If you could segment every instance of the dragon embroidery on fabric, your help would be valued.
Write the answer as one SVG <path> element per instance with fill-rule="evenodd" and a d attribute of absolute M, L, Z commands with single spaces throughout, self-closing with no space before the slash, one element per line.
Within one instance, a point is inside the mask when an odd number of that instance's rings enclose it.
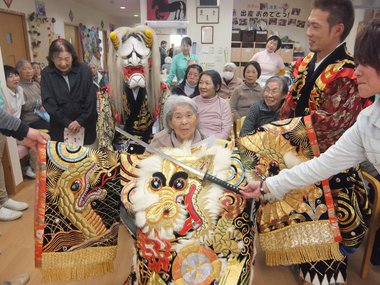
<path fill-rule="evenodd" d="M 50 168 L 50 170 L 48 174 L 52 199 L 56 201 L 60 213 L 69 219 L 74 226 L 82 233 L 85 239 L 90 239 L 105 234 L 108 230 L 98 213 L 92 208 L 91 203 L 102 200 L 106 197 L 107 193 L 104 187 L 108 181 L 116 178 L 115 168 L 118 167 L 118 163 L 108 168 L 103 167 L 100 155 L 91 149 L 86 149 L 71 145 L 66 145 L 54 142 L 48 142 L 52 147 L 59 149 L 60 156 L 56 155 L 49 161 L 55 166 Z M 71 154 L 69 161 L 65 161 L 69 153 Z M 117 157 L 113 157 L 114 161 L 117 161 Z M 71 156 L 75 153 L 75 157 Z"/>
<path fill-rule="evenodd" d="M 194 284 L 210 284 L 217 280 L 222 282 L 218 284 L 245 284 L 249 278 L 250 267 L 249 262 L 252 257 L 252 238 L 250 230 L 248 205 L 244 199 L 234 193 L 224 191 L 220 186 L 202 181 L 171 162 L 154 155 L 142 160 L 136 170 L 137 178 L 133 183 L 127 183 L 123 190 L 122 195 L 126 207 L 135 217 L 138 229 L 136 234 L 137 262 L 134 266 L 137 284 L 187 284 L 193 280 Z M 232 155 L 230 150 L 219 146 L 203 149 L 190 150 L 190 146 L 183 146 L 183 149 L 163 149 L 166 153 L 175 158 L 202 171 L 212 173 L 237 185 L 245 181 L 240 162 L 236 155 Z M 130 170 L 129 164 L 134 160 L 123 159 L 122 169 Z M 135 278 L 129 278 L 126 284 L 135 284 L 131 280 Z"/>
<path fill-rule="evenodd" d="M 110 272 L 116 252 L 117 235 L 120 216 L 120 197 L 132 222 L 128 228 L 134 239 L 135 256 L 130 276 L 126 284 L 214 284 L 249 284 L 253 254 L 253 237 L 252 224 L 249 219 L 251 203 L 235 193 L 229 192 L 217 185 L 200 179 L 179 166 L 158 156 L 147 153 L 142 155 L 93 149 L 53 142 L 49 142 L 46 146 L 41 146 L 40 153 L 41 172 L 38 181 L 40 190 L 37 199 L 40 207 L 36 219 L 36 260 L 41 268 L 45 281 L 81 279 Z M 232 143 L 224 145 L 190 147 L 185 145 L 177 149 L 162 149 L 165 153 L 191 166 L 215 176 L 237 186 L 246 183 L 244 170 L 238 154 L 232 147 Z"/>

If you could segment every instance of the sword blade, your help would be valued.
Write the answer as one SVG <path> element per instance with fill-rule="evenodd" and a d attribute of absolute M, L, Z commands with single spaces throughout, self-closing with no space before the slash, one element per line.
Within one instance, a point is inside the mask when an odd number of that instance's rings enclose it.
<path fill-rule="evenodd" d="M 116 126 L 116 131 L 133 141 L 142 146 L 147 150 L 152 153 L 156 154 L 163 158 L 168 160 L 188 171 L 194 174 L 203 180 L 206 179 L 229 190 L 241 195 L 238 187 L 234 185 L 227 183 L 227 182 L 207 173 L 204 173 L 199 170 L 192 167 L 170 156 L 151 146 L 138 138 L 135 137 L 127 132 L 123 130 Z"/>
<path fill-rule="evenodd" d="M 162 152 L 146 143 L 138 138 L 135 137 L 127 132 L 123 130 L 118 127 L 116 127 L 116 131 L 135 142 L 140 145 L 142 146 L 150 152 L 154 153 L 178 165 L 192 173 L 198 176 L 199 178 L 204 179 L 205 175 L 206 174 L 202 172 L 190 166 L 189 166 L 182 162 Z"/>

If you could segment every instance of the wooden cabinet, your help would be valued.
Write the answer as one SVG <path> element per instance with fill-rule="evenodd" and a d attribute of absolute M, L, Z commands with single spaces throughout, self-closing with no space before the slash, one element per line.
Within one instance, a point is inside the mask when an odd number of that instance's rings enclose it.
<path fill-rule="evenodd" d="M 266 44 L 265 42 L 250 42 L 233 41 L 231 44 L 231 61 L 235 63 L 238 67 L 237 71 L 237 75 L 241 78 L 243 78 L 242 71 L 245 65 L 252 57 L 256 53 L 265 50 Z M 277 52 L 282 58 L 285 64 L 293 62 L 293 58 L 294 44 L 292 43 L 283 43 L 281 49 Z"/>
<path fill-rule="evenodd" d="M 252 42 L 242 42 L 241 47 L 241 56 L 240 61 L 243 62 L 248 62 L 252 57 L 255 52 L 254 43 Z"/>

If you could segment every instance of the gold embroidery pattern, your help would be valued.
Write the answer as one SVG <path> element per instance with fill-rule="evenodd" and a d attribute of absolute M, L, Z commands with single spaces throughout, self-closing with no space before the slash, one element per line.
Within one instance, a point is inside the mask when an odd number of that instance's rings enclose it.
<path fill-rule="evenodd" d="M 330 259 L 341 260 L 345 257 L 339 252 L 339 244 L 334 242 L 334 238 L 331 233 L 329 220 L 324 221 L 299 223 L 295 224 L 289 229 L 279 229 L 275 232 L 265 233 L 260 234 L 259 237 L 260 245 L 264 252 L 268 252 L 267 257 L 267 264 L 270 265 L 293 264 L 297 264 L 319 260 Z"/>
<path fill-rule="evenodd" d="M 138 240 L 145 236 L 161 244 L 170 242 L 170 258 L 153 261 L 158 267 L 147 267 L 143 264 L 151 264 L 141 250 L 137 250 L 137 266 L 141 270 L 136 272 L 139 284 L 149 284 L 163 280 L 166 284 L 187 284 L 186 280 L 194 280 L 199 278 L 198 284 L 209 284 L 214 280 L 223 280 L 222 284 L 248 284 L 253 256 L 253 234 L 251 230 L 252 224 L 249 219 L 250 203 L 235 193 L 224 191 L 217 186 L 207 181 L 201 181 L 191 174 L 178 185 L 185 185 L 175 188 L 178 177 L 186 177 L 182 168 L 170 162 L 155 156 L 146 157 L 138 163 L 138 157 L 124 158 L 122 154 L 122 169 L 131 174 L 122 175 L 125 179 L 122 199 L 136 217 L 136 224 L 143 235 L 137 235 Z M 208 172 L 237 185 L 245 182 L 244 170 L 237 151 L 231 155 L 232 148 L 226 149 L 219 146 L 211 148 L 199 147 L 185 151 L 186 155 L 177 149 L 163 148 L 162 150 L 179 160 L 198 169 Z M 163 251 L 153 246 L 148 246 L 154 255 L 161 256 Z M 188 267 L 197 255 L 202 262 L 192 267 Z M 208 274 L 202 275 L 205 271 L 199 272 L 195 275 L 195 268 L 206 270 Z M 222 272 L 218 264 L 227 264 Z M 138 165 L 137 171 L 132 170 L 132 164 Z M 128 182 L 129 177 L 135 181 Z M 144 244 L 143 239 L 139 244 Z"/>
<path fill-rule="evenodd" d="M 266 252 L 268 265 L 274 265 L 300 263 L 324 259 L 337 258 L 341 260 L 342 256 L 339 251 L 339 244 L 334 240 L 333 232 L 328 217 L 327 208 L 321 185 L 316 184 L 300 189 L 295 189 L 288 193 L 281 202 L 268 194 L 258 203 L 258 207 L 255 211 L 260 243 Z M 241 137 L 239 141 L 243 164 L 253 177 L 260 179 L 255 172 L 260 172 L 266 176 L 276 175 L 281 170 L 308 160 L 312 153 L 303 118 L 294 118 L 294 119 L 279 121 L 268 124 L 259 129 L 255 134 Z M 301 235 L 297 237 L 297 230 L 310 224 L 313 232 L 318 233 L 318 227 L 325 231 L 325 236 L 313 235 L 311 239 L 305 239 Z M 309 249 L 314 247 L 319 248 L 316 252 Z"/>

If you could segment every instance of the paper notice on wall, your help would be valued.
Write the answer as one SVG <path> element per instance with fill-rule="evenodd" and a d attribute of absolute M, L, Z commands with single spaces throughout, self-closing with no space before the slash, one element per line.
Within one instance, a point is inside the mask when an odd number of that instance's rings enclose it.
<path fill-rule="evenodd" d="M 216 65 L 215 62 L 205 62 L 204 65 L 205 69 L 204 67 L 204 70 L 216 69 Z"/>
<path fill-rule="evenodd" d="M 205 46 L 202 46 L 201 53 L 205 54 L 209 54 L 209 47 Z"/>

